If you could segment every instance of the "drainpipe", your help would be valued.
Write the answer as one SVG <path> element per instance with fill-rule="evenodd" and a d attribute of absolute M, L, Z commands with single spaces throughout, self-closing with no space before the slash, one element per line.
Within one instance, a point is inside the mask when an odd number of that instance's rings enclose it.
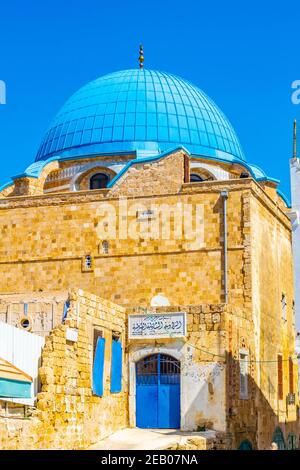
<path fill-rule="evenodd" d="M 223 200 L 223 245 L 224 267 L 223 275 L 224 283 L 224 290 L 225 304 L 229 303 L 228 302 L 228 255 L 227 242 L 228 244 L 227 237 L 227 207 L 228 191 L 226 190 L 220 193 L 221 196 Z"/>

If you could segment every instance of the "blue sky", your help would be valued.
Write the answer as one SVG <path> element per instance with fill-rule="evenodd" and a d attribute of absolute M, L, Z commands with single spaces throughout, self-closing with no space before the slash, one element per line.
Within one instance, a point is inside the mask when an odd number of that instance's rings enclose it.
<path fill-rule="evenodd" d="M 71 1 L 67 0 L 21 1 L 11 0 L 0 6 L 0 80 L 5 80 L 7 87 L 7 105 L 0 105 L 0 156 L 1 162 L 0 185 L 8 180 L 10 176 L 21 172 L 33 161 L 43 134 L 55 114 L 68 97 L 82 85 L 99 76 L 117 70 L 137 67 L 138 48 L 141 41 L 144 45 L 146 68 L 171 72 L 189 80 L 204 90 L 219 106 L 229 118 L 236 130 L 248 161 L 260 165 L 269 175 L 281 180 L 281 189 L 289 196 L 289 158 L 292 152 L 292 123 L 294 118 L 300 119 L 300 105 L 293 105 L 291 99 L 291 82 L 300 79 L 299 36 L 300 2 L 287 1 L 278 6 L 275 2 L 253 0 L 249 2 L 216 0 L 212 2 L 199 0 L 105 1 L 99 0 Z"/>

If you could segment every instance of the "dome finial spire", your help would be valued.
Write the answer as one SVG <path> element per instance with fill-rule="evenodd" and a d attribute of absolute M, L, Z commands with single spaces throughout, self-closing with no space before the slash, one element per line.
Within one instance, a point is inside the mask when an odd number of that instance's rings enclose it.
<path fill-rule="evenodd" d="M 143 69 L 144 57 L 143 45 L 141 44 L 140 43 L 139 56 L 139 65 L 140 69 Z"/>
<path fill-rule="evenodd" d="M 297 122 L 295 118 L 294 122 L 294 126 L 293 139 L 293 159 L 297 159 Z"/>

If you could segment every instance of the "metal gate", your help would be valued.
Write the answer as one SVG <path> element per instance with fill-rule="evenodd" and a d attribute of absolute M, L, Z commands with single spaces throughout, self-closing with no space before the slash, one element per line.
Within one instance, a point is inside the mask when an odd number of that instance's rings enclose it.
<path fill-rule="evenodd" d="M 168 428 L 175 429 L 180 428 L 180 362 L 169 355 L 163 354 L 154 354 L 141 359 L 136 365 L 136 426 L 142 428 Z"/>

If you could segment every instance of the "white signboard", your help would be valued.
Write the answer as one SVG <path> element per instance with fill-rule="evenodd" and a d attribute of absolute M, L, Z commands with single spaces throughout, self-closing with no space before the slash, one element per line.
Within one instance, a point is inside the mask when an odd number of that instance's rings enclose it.
<path fill-rule="evenodd" d="M 67 328 L 66 333 L 66 340 L 73 342 L 77 342 L 78 340 L 78 329 L 71 328 Z"/>
<path fill-rule="evenodd" d="M 173 338 L 182 337 L 186 336 L 186 312 L 176 312 L 174 313 L 153 314 L 133 315 L 129 315 L 129 334 L 128 332 L 129 339 Z"/>

